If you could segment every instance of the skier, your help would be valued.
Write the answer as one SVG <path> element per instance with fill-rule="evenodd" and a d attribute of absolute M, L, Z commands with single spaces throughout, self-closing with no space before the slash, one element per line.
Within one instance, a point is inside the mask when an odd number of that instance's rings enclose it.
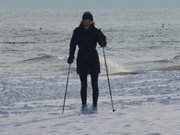
<path fill-rule="evenodd" d="M 97 44 L 98 42 L 101 47 L 106 47 L 107 42 L 106 41 L 106 37 L 102 32 L 101 30 L 96 28 L 93 20 L 93 16 L 90 11 L 89 13 L 88 11 L 83 14 L 81 23 L 80 23 L 79 27 L 75 28 L 73 32 L 70 44 L 68 61 L 67 59 L 68 64 L 72 64 L 73 63 L 76 47 L 78 44 L 79 51 L 78 49 L 77 62 L 77 68 L 76 70 L 80 78 L 81 84 L 81 92 L 80 92 L 82 104 L 82 112 L 86 112 L 87 110 L 87 76 L 90 75 L 91 77 L 91 83 L 93 91 L 93 106 L 92 104 L 93 111 L 97 111 L 98 99 L 99 93 L 98 82 L 98 78 L 100 71 L 100 63 L 98 53 L 96 49 Z"/>

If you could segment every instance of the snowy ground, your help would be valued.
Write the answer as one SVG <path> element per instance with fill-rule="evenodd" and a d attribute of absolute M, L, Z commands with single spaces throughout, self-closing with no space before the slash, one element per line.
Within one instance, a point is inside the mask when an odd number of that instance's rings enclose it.
<path fill-rule="evenodd" d="M 100 89 L 99 110 L 97 114 L 81 114 L 80 111 L 79 86 L 79 81 L 76 76 L 71 77 L 69 91 L 68 90 L 67 106 L 64 115 L 61 115 L 62 103 L 62 99 L 64 91 L 64 77 L 40 77 L 42 78 L 34 77 L 21 77 L 1 78 L 1 80 L 5 80 L 8 82 L 7 86 L 1 87 L 0 96 L 1 101 L 0 110 L 0 135 L 38 135 L 36 134 L 45 135 L 179 135 L 180 133 L 180 71 L 164 71 L 162 72 L 152 72 L 134 75 L 119 75 L 111 76 L 111 79 L 115 106 L 117 110 L 113 113 L 111 110 L 110 99 L 108 95 L 107 85 L 101 85 L 106 83 L 106 78 L 101 75 L 100 82 Z M 92 101 L 91 96 L 90 86 L 88 91 L 89 97 L 89 107 Z"/>
<path fill-rule="evenodd" d="M 1 112 L 1 116 L 0 133 L 3 135 L 12 135 L 16 134 L 27 135 L 33 135 L 37 134 L 46 135 L 105 135 L 132 135 L 136 134 L 141 135 L 178 135 L 180 132 L 180 120 L 179 122 L 180 114 L 180 103 L 174 104 L 162 105 L 161 103 L 157 104 L 151 103 L 144 103 L 140 105 L 127 105 L 123 107 L 118 106 L 118 112 L 112 113 L 106 102 L 100 102 L 100 106 L 98 114 L 79 115 L 78 104 L 75 103 L 74 100 L 70 100 L 75 104 L 69 104 L 69 109 L 63 116 L 59 114 L 60 110 L 59 101 L 55 101 L 35 102 L 18 104 L 13 107 L 2 107 L 4 112 Z M 115 102 L 121 101 L 123 99 L 120 99 Z"/>

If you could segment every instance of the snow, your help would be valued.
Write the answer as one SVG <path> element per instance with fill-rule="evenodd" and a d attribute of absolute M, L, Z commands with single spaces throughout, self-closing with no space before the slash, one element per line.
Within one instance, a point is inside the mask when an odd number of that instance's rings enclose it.
<path fill-rule="evenodd" d="M 179 103 L 175 104 L 176 105 L 171 104 L 167 105 L 159 103 L 160 104 L 148 103 L 144 103 L 141 105 L 132 105 L 118 106 L 117 111 L 113 113 L 107 103 L 101 101 L 99 111 L 97 114 L 86 114 L 88 115 L 80 114 L 79 112 L 77 100 L 69 100 L 68 107 L 64 115 L 61 115 L 61 109 L 59 105 L 62 103 L 59 100 L 55 101 L 31 102 L 29 103 L 16 104 L 16 107 L 4 108 L 4 113 L 1 117 L 0 131 L 2 135 L 11 135 L 15 134 L 32 135 L 36 134 L 47 135 L 65 134 L 72 135 L 131 135 L 135 134 L 142 135 L 178 135 L 180 132 L 179 122 L 180 114 Z"/>
<path fill-rule="evenodd" d="M 180 85 L 179 80 L 180 74 L 178 71 L 170 72 L 152 72 L 134 75 L 115 75 L 110 77 L 112 85 L 114 104 L 115 104 L 116 112 L 112 112 L 107 86 L 101 84 L 106 84 L 106 76 L 100 76 L 100 91 L 99 108 L 97 113 L 82 114 L 80 111 L 81 105 L 79 95 L 79 82 L 77 76 L 71 76 L 70 81 L 70 86 L 68 90 L 68 94 L 64 116 L 61 114 L 62 110 L 63 97 L 65 84 L 62 80 L 65 80 L 65 76 L 59 77 L 55 76 L 43 77 L 40 78 L 36 77 L 13 77 L 9 78 L 8 88 L 5 94 L 9 96 L 11 92 L 15 93 L 19 88 L 23 87 L 24 91 L 20 91 L 18 94 L 18 103 L 16 100 L 16 96 L 8 99 L 9 105 L 4 104 L 1 101 L 0 112 L 0 135 L 33 135 L 37 134 L 46 135 L 132 135 L 136 134 L 141 135 L 180 135 L 180 91 L 179 87 Z M 91 91 L 89 86 L 88 89 L 88 107 L 91 107 Z M 38 91 L 39 86 L 44 87 L 44 90 Z M 1 90 L 1 98 L 4 93 Z M 35 96 L 31 94 L 36 92 Z M 14 89 L 10 89 L 13 85 Z M 41 84 L 46 84 L 45 87 Z M 47 101 L 47 95 L 49 96 Z M 26 97 L 24 100 L 23 96 Z"/>

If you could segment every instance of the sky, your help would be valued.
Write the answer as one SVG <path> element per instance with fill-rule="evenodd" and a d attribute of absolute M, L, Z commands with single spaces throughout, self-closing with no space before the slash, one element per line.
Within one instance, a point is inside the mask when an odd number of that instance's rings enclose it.
<path fill-rule="evenodd" d="M 63 9 L 67 10 L 76 9 L 74 10 L 83 9 L 110 9 L 129 8 L 179 8 L 180 6 L 180 0 L 0 0 L 0 8 L 16 8 L 18 9 L 25 8 L 44 9 Z"/>

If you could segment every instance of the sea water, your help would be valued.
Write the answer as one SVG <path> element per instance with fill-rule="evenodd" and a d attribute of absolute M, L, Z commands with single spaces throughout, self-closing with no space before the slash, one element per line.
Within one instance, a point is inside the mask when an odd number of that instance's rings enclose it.
<path fill-rule="evenodd" d="M 66 77 L 68 68 L 67 59 L 69 52 L 69 45 L 72 34 L 74 28 L 78 26 L 81 20 L 82 11 L 78 11 L 38 10 L 0 10 L 0 70 L 1 80 L 0 99 L 1 103 L 6 104 L 16 101 L 22 101 L 49 99 L 58 98 L 63 96 Z M 139 78 L 142 81 L 146 82 L 149 77 L 153 79 L 159 78 L 161 83 L 161 74 L 166 73 L 162 79 L 166 78 L 167 79 L 171 76 L 178 76 L 180 67 L 180 16 L 178 8 L 169 10 L 165 9 L 131 9 L 127 10 L 95 11 L 91 11 L 94 15 L 96 27 L 101 29 L 107 37 L 107 46 L 105 50 L 107 57 L 108 66 L 111 78 L 116 77 L 116 83 L 112 87 L 117 90 L 115 95 L 122 94 L 119 90 L 123 84 L 121 82 L 122 76 L 127 81 L 125 75 Z M 79 79 L 76 73 L 76 60 L 72 66 L 71 72 L 70 91 L 77 90 L 75 93 L 71 91 L 71 96 L 74 95 L 79 98 Z M 98 44 L 97 48 L 101 63 L 101 78 L 102 82 L 105 74 L 104 61 L 102 50 Z M 178 84 L 174 83 L 174 87 L 176 90 Z M 137 89 L 141 88 L 140 84 Z M 136 87 L 135 83 L 132 87 Z"/>
<path fill-rule="evenodd" d="M 104 11 L 94 11 L 95 21 L 97 27 L 102 29 L 107 37 L 108 44 L 106 50 L 109 69 L 111 73 L 131 72 L 169 69 L 179 69 L 180 61 L 180 49 L 179 45 L 180 41 L 180 15 L 178 9 L 170 10 L 152 10 L 148 9 L 144 10 L 137 10 Z M 78 11 L 74 12 L 68 11 L 56 11 L 48 10 L 42 11 L 20 10 L 10 11 L 12 10 L 4 11 L 0 11 L 0 75 L 46 75 L 44 74 L 53 75 L 60 75 L 67 72 L 67 67 L 66 60 L 69 54 L 69 44 L 73 29 L 79 25 L 81 18 L 82 12 Z M 103 71 L 103 57 L 101 48 L 98 46 L 97 48 L 99 52 L 102 68 Z M 75 64 L 73 66 L 75 69 Z"/>

